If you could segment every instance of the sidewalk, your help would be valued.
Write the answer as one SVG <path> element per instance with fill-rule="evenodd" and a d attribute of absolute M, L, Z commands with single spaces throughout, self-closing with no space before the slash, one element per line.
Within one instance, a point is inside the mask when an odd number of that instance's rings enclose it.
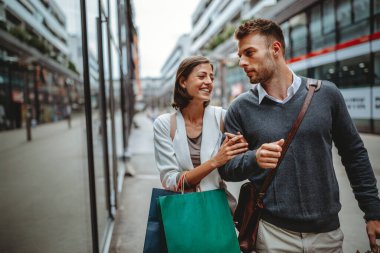
<path fill-rule="evenodd" d="M 154 158 L 152 123 L 144 114 L 139 114 L 134 118 L 140 128 L 133 130 L 130 141 L 132 152 L 132 157 L 128 165 L 133 167 L 137 174 L 133 177 L 124 177 L 123 189 L 120 199 L 120 207 L 117 214 L 109 252 L 112 253 L 139 253 L 143 252 L 143 248 L 147 219 L 152 187 L 161 187 L 161 185 Z M 340 195 L 343 208 L 340 213 L 341 223 L 341 227 L 345 235 L 344 246 L 344 252 L 356 252 L 357 249 L 363 252 L 369 249 L 367 236 L 365 230 L 365 224 L 363 218 L 363 214 L 360 210 L 354 197 L 344 169 L 334 149 L 334 164 L 340 187 Z M 380 155 L 380 136 L 365 134 L 361 134 L 368 151 L 378 182 L 378 187 L 380 187 Z M 241 183 L 228 183 L 229 190 L 237 197 Z"/>
<path fill-rule="evenodd" d="M 139 114 L 135 116 L 135 120 L 139 127 L 133 129 L 129 142 L 131 146 L 132 157 L 128 164 L 136 173 L 134 177 L 125 177 L 124 179 L 122 192 L 119 199 L 119 208 L 116 216 L 115 225 L 109 251 L 111 253 L 121 252 L 126 253 L 143 252 L 143 247 L 145 236 L 146 223 L 148 215 L 152 187 L 161 187 L 159 176 L 157 172 L 154 158 L 153 139 L 152 122 L 143 114 Z"/>

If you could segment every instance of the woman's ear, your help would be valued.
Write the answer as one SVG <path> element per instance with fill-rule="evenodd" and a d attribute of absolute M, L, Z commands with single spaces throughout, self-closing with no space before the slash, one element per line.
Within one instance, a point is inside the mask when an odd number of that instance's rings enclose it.
<path fill-rule="evenodd" d="M 181 87 L 185 89 L 186 87 L 186 79 L 183 77 L 181 77 L 179 81 Z"/>

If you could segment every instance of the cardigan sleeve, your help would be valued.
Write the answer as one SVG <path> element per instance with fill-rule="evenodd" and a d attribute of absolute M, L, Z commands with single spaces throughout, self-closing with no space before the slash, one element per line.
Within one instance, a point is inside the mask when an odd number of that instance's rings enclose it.
<path fill-rule="evenodd" d="M 164 114 L 157 118 L 153 124 L 154 136 L 154 144 L 155 156 L 157 168 L 159 172 L 162 185 L 165 189 L 176 191 L 177 181 L 180 175 L 179 165 L 178 164 L 170 135 L 170 114 Z"/>

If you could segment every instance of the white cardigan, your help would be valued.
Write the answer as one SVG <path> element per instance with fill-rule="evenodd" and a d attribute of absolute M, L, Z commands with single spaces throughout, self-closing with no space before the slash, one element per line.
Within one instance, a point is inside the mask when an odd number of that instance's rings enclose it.
<path fill-rule="evenodd" d="M 161 181 L 164 188 L 175 191 L 177 184 L 177 177 L 180 172 L 193 169 L 193 165 L 190 156 L 184 119 L 180 111 L 176 111 L 176 130 L 173 141 L 170 136 L 170 115 L 172 114 L 167 113 L 160 116 L 155 120 L 153 125 L 154 131 L 154 141 L 155 155 L 157 167 L 160 174 Z M 210 105 L 205 108 L 202 131 L 202 139 L 200 153 L 200 158 L 201 164 L 212 158 L 219 150 L 222 138 L 222 134 L 220 131 L 220 119 L 225 116 L 226 111 L 220 107 L 210 106 Z M 217 189 L 226 187 L 216 168 L 209 174 L 201 180 L 200 187 L 202 191 Z"/>

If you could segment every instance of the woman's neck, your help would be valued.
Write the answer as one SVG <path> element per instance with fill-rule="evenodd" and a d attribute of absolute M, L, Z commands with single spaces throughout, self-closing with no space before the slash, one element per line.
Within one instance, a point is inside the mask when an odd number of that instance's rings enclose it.
<path fill-rule="evenodd" d="M 190 122 L 194 123 L 198 122 L 203 119 L 203 115 L 205 110 L 203 103 L 191 103 L 191 102 L 184 108 L 183 108 L 181 112 L 185 120 Z"/>

